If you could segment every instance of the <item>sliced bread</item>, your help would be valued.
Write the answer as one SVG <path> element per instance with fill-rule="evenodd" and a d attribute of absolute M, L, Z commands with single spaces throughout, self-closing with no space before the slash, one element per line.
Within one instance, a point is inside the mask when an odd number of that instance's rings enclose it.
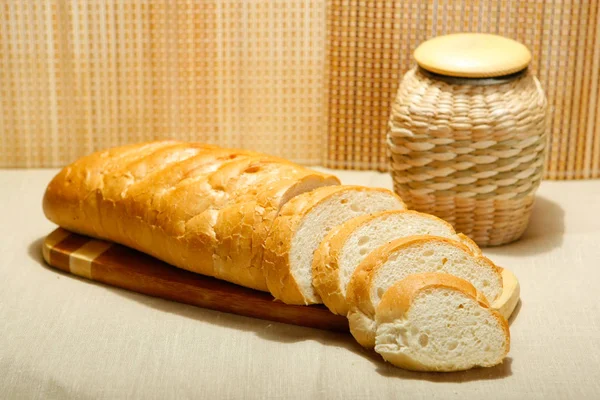
<path fill-rule="evenodd" d="M 306 169 L 302 175 L 297 171 L 281 174 L 278 179 L 269 180 L 260 177 L 261 186 L 253 200 L 236 202 L 225 207 L 219 211 L 215 226 L 216 250 L 213 258 L 216 277 L 236 283 L 242 282 L 246 286 L 259 290 L 268 291 L 265 277 L 262 268 L 263 251 L 267 237 L 276 216 L 282 206 L 292 198 L 302 193 L 311 191 L 318 187 L 338 185 L 340 181 L 335 177 L 315 173 Z"/>
<path fill-rule="evenodd" d="M 376 311 L 377 328 L 375 342 L 375 351 L 390 363 L 402 368 L 419 371 L 456 371 L 469 369 L 477 366 L 488 367 L 500 364 L 510 349 L 510 335 L 507 321 L 496 311 L 490 308 L 486 298 L 468 282 L 452 275 L 440 273 L 428 273 L 409 276 L 390 287 L 384 294 Z"/>
<path fill-rule="evenodd" d="M 499 312 L 505 319 L 509 319 L 516 307 L 520 298 L 520 285 L 514 273 L 506 268 L 498 267 L 501 272 L 503 284 L 503 289 L 502 293 L 491 305 L 491 307 Z"/>
<path fill-rule="evenodd" d="M 475 255 L 465 246 L 459 242 L 446 238 L 431 236 L 412 236 L 398 239 L 378 248 L 365 258 L 352 275 L 347 290 L 347 300 L 349 308 L 348 316 L 351 333 L 363 347 L 372 348 L 375 343 L 375 311 L 385 291 L 394 283 L 412 274 L 429 272 L 448 273 L 467 280 L 483 293 L 490 303 L 499 297 L 503 288 L 500 270 L 488 259 L 479 255 Z"/>
<path fill-rule="evenodd" d="M 406 210 L 392 210 L 353 218 L 330 232 L 321 243 L 315 254 L 313 262 L 313 284 L 317 293 L 321 298 L 323 302 L 333 313 L 346 316 L 348 309 L 346 298 L 346 292 L 347 286 L 354 271 L 367 255 L 377 248 L 395 239 L 408 236 L 419 235 L 432 235 L 450 238 L 472 247 L 473 251 L 479 253 L 479 249 L 470 239 L 457 235 L 452 226 L 443 220 L 432 215 Z"/>
<path fill-rule="evenodd" d="M 314 252 L 328 231 L 350 219 L 362 215 L 386 210 L 405 209 L 405 205 L 399 197 L 391 191 L 384 189 L 342 185 L 321 188 L 296 196 L 284 205 L 275 220 L 266 242 L 264 254 L 263 267 L 269 290 L 277 299 L 289 304 L 312 304 L 322 302 L 314 290 L 312 282 L 312 266 Z"/>

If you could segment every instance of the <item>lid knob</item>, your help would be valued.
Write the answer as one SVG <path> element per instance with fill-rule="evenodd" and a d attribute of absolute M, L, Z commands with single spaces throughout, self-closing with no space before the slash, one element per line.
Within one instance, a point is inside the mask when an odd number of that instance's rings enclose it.
<path fill-rule="evenodd" d="M 425 70 L 442 75 L 467 78 L 483 78 L 504 76 L 523 70 L 528 66 L 531 60 L 531 54 L 527 47 L 517 41 L 497 35 L 477 33 L 460 33 L 436 37 L 422 43 L 414 52 L 414 57 L 418 65 Z"/>

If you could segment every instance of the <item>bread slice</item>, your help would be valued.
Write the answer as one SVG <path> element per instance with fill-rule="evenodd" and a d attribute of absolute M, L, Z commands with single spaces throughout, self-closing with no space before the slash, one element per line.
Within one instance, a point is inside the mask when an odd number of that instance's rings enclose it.
<path fill-rule="evenodd" d="M 263 266 L 269 290 L 277 298 L 288 304 L 307 304 L 320 303 L 320 298 L 313 289 L 312 280 L 312 265 L 314 252 L 328 231 L 354 217 L 385 210 L 404 209 L 405 205 L 399 197 L 389 190 L 356 186 L 337 186 L 316 189 L 311 192 L 300 195 L 287 202 L 275 220 L 266 242 Z"/>
<path fill-rule="evenodd" d="M 236 283 L 242 282 L 247 286 L 259 290 L 268 291 L 266 280 L 262 269 L 263 249 L 274 220 L 281 207 L 295 196 L 325 186 L 339 185 L 339 181 L 336 177 L 323 175 L 316 175 L 308 169 L 292 173 L 273 175 L 272 179 L 260 178 L 260 191 L 251 197 L 255 199 L 233 203 L 219 210 L 215 227 L 216 249 L 214 258 L 215 276 Z"/>
<path fill-rule="evenodd" d="M 323 302 L 333 313 L 346 316 L 348 309 L 346 298 L 346 288 L 354 271 L 366 256 L 380 246 L 398 238 L 416 235 L 432 235 L 450 238 L 472 247 L 472 251 L 480 253 L 479 248 L 469 239 L 457 235 L 452 226 L 441 219 L 431 215 L 407 210 L 392 210 L 353 218 L 330 232 L 321 243 L 315 254 L 313 262 L 313 284 L 317 293 L 321 298 Z"/>
<path fill-rule="evenodd" d="M 377 325 L 375 351 L 390 363 L 402 368 L 419 371 L 457 371 L 469 369 L 477 366 L 488 367 L 500 364 L 509 351 L 510 345 L 510 334 L 507 322 L 499 313 L 490 308 L 485 297 L 466 281 L 448 274 L 436 273 L 411 275 L 393 285 L 385 292 L 376 311 L 376 321 Z"/>
<path fill-rule="evenodd" d="M 398 239 L 380 247 L 371 253 L 359 266 L 352 275 L 347 290 L 347 300 L 349 308 L 348 316 L 351 333 L 363 347 L 372 348 L 375 343 L 375 311 L 385 291 L 394 283 L 412 274 L 429 272 L 448 273 L 467 280 L 483 293 L 489 301 L 493 301 L 499 297 L 503 288 L 500 270 L 487 258 L 471 253 L 467 247 L 456 241 L 446 238 L 431 236 L 412 236 Z"/>
<path fill-rule="evenodd" d="M 502 293 L 491 305 L 491 307 L 499 312 L 507 321 L 511 316 L 517 305 L 520 298 L 520 285 L 514 273 L 506 268 L 498 267 L 501 272 L 503 284 L 503 289 Z"/>

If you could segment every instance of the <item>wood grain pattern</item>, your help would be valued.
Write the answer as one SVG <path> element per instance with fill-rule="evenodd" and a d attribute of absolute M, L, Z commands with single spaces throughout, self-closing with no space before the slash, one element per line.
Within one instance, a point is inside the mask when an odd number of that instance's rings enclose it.
<path fill-rule="evenodd" d="M 506 75 L 513 74 L 526 69 L 531 60 L 531 53 L 523 44 L 499 35 L 476 33 L 457 33 L 448 35 L 439 36 L 428 40 L 417 47 L 414 52 L 414 59 L 418 65 L 428 71 L 447 76 L 474 78 L 500 77 Z"/>
<path fill-rule="evenodd" d="M 332 314 L 323 306 L 293 306 L 277 301 L 269 294 L 246 288 L 215 279 L 176 268 L 147 255 L 117 244 L 109 244 L 104 247 L 102 241 L 75 234 L 59 228 L 48 236 L 44 243 L 44 257 L 47 263 L 56 268 L 66 272 L 79 275 L 95 281 L 135 292 L 209 309 L 262 319 L 320 329 L 344 332 L 348 332 L 348 322 L 346 318 Z M 87 269 L 81 267 L 86 261 L 89 265 Z"/>
<path fill-rule="evenodd" d="M 157 259 L 124 246 L 87 237 L 58 228 L 46 237 L 42 249 L 43 257 L 50 266 L 65 272 L 108 285 L 151 296 L 223 312 L 278 322 L 332 331 L 349 332 L 348 321 L 345 317 L 333 314 L 323 305 L 300 306 L 285 304 L 274 299 L 270 294 L 250 289 L 213 278 L 176 268 Z M 514 274 L 510 270 L 503 269 L 504 290 L 502 295 L 493 305 L 505 318 L 509 318 L 519 300 L 520 286 Z"/>

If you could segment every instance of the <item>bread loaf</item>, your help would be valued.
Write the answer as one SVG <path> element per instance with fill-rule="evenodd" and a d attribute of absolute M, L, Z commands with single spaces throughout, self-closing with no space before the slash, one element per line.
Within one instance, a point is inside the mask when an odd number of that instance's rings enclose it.
<path fill-rule="evenodd" d="M 220 278 L 255 289 L 266 290 L 266 283 L 259 265 L 246 263 L 242 265 L 226 258 L 229 268 L 223 264 L 223 256 L 230 250 L 255 255 L 254 249 L 262 247 L 271 223 L 280 207 L 293 196 L 318 187 L 339 184 L 339 180 L 333 176 L 309 170 L 281 159 L 245 150 L 221 149 L 214 146 L 167 141 L 161 141 L 111 149 L 87 156 L 64 168 L 48 185 L 43 202 L 44 212 L 50 220 L 71 231 L 123 244 L 154 256 L 180 268 Z M 229 239 L 230 226 L 237 226 L 241 211 L 244 219 L 261 226 L 261 233 L 232 243 Z"/>
<path fill-rule="evenodd" d="M 405 205 L 399 197 L 389 190 L 352 186 L 338 186 L 321 188 L 300 195 L 287 202 L 275 220 L 265 245 L 264 267 L 269 291 L 277 298 L 288 304 L 312 304 L 322 302 L 313 288 L 312 267 L 314 252 L 328 231 L 354 217 L 384 210 L 404 209 Z"/>
<path fill-rule="evenodd" d="M 313 283 L 316 291 L 326 306 L 334 313 L 341 315 L 346 315 L 348 311 L 346 299 L 346 288 L 354 271 L 362 261 L 374 250 L 380 246 L 399 238 L 416 235 L 432 235 L 451 238 L 471 247 L 472 251 L 480 253 L 479 248 L 471 241 L 457 235 L 450 224 L 434 216 L 414 211 L 400 210 L 394 210 L 356 217 L 339 226 L 330 232 L 321 243 L 315 254 L 313 262 Z"/>
<path fill-rule="evenodd" d="M 500 314 L 490 308 L 485 297 L 466 281 L 448 274 L 438 273 L 410 275 L 391 286 L 382 297 L 376 311 L 376 328 L 375 351 L 383 356 L 385 360 L 401 368 L 420 371 L 455 371 L 464 370 L 477 366 L 488 367 L 500 364 L 510 349 L 510 335 L 507 322 Z"/>
<path fill-rule="evenodd" d="M 500 270 L 487 258 L 471 253 L 467 247 L 451 239 L 432 236 L 410 236 L 395 240 L 378 248 L 365 258 L 352 275 L 347 290 L 347 300 L 349 308 L 348 318 L 351 332 L 357 341 L 365 347 L 372 348 L 375 343 L 375 311 L 384 292 L 396 282 L 412 274 L 431 272 L 448 273 L 467 280 L 483 293 L 489 301 L 493 301 L 502 294 L 503 286 Z"/>
<path fill-rule="evenodd" d="M 511 272 L 497 267 L 483 256 L 476 244 L 436 217 L 406 210 L 403 201 L 390 190 L 342 185 L 336 177 L 310 170 L 282 159 L 246 150 L 224 149 L 210 145 L 169 141 L 159 141 L 110 149 L 84 157 L 61 170 L 48 186 L 43 201 L 44 212 L 50 220 L 71 231 L 119 243 L 149 254 L 180 268 L 225 280 L 254 289 L 267 291 L 288 304 L 310 304 L 324 301 L 333 312 L 348 316 L 352 333 L 363 346 L 376 349 L 386 360 L 405 368 L 423 370 L 459 370 L 477 365 L 490 366 L 500 362 L 508 350 L 509 339 L 506 321 L 493 308 L 508 316 L 518 302 L 519 284 Z"/>
<path fill-rule="evenodd" d="M 253 195 L 254 199 L 243 202 L 237 202 L 224 207 L 219 212 L 215 226 L 215 239 L 216 251 L 214 256 L 215 276 L 228 281 L 241 284 L 253 282 L 252 286 L 246 285 L 264 291 L 268 291 L 265 277 L 262 266 L 264 249 L 268 234 L 275 218 L 283 204 L 300 193 L 309 192 L 318 187 L 323 187 L 328 182 L 329 178 L 316 175 L 309 169 L 301 176 L 274 181 L 264 185 L 262 191 Z"/>

